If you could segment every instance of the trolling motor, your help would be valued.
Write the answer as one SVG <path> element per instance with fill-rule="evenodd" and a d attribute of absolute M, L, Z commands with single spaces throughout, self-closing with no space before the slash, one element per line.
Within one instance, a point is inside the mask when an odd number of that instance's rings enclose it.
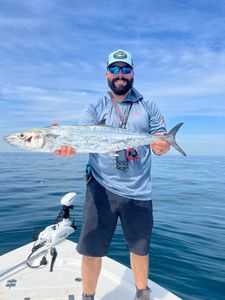
<path fill-rule="evenodd" d="M 53 266 L 57 256 L 57 252 L 55 246 L 57 244 L 61 242 L 67 238 L 71 234 L 75 231 L 77 227 L 75 226 L 74 221 L 70 221 L 70 210 L 73 209 L 73 203 L 75 198 L 77 194 L 74 192 L 70 192 L 63 196 L 61 200 L 62 207 L 56 220 L 57 223 L 49 226 L 44 229 L 38 236 L 38 238 L 34 245 L 30 254 L 27 259 L 26 263 L 29 267 L 33 268 L 37 268 L 42 265 L 46 265 L 47 263 L 46 255 L 49 249 L 52 257 L 51 262 L 50 268 L 50 272 L 54 271 L 53 270 Z M 39 265 L 34 265 L 30 263 L 34 258 L 34 253 L 39 249 L 43 247 L 45 248 L 44 253 Z"/>
<path fill-rule="evenodd" d="M 27 259 L 26 259 L 14 266 L 1 271 L 0 272 L 0 278 L 4 277 L 11 272 L 19 268 L 23 268 L 27 265 L 31 268 L 38 268 L 42 266 L 47 265 L 48 261 L 47 262 L 46 256 L 49 250 L 52 257 L 50 267 L 50 272 L 52 272 L 55 260 L 57 256 L 57 252 L 55 246 L 67 238 L 71 234 L 77 229 L 73 221 L 70 220 L 70 210 L 73 209 L 73 203 L 77 193 L 71 193 L 66 194 L 61 200 L 62 208 L 57 218 L 56 223 L 45 228 L 38 236 L 33 246 L 30 254 Z M 39 264 L 35 266 L 35 263 L 39 257 L 42 257 Z"/>
<path fill-rule="evenodd" d="M 40 233 L 38 237 L 38 241 L 42 243 L 47 243 L 52 245 L 50 246 L 53 246 L 65 239 L 76 230 L 76 226 L 74 225 L 74 221 L 70 221 L 70 209 L 73 209 L 73 202 L 76 196 L 76 193 L 70 192 L 72 193 L 68 193 L 61 199 L 61 203 L 63 206 L 59 214 L 58 219 L 62 216 L 62 221 L 57 223 L 58 224 L 51 225 L 47 227 Z"/>

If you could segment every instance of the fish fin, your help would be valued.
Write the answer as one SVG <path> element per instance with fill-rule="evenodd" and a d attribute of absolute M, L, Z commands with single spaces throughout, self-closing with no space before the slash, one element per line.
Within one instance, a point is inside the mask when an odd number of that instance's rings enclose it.
<path fill-rule="evenodd" d="M 118 157 L 119 156 L 117 152 L 108 152 L 107 155 L 109 155 L 111 157 Z"/>
<path fill-rule="evenodd" d="M 166 134 L 169 139 L 169 141 L 170 145 L 174 147 L 177 151 L 181 153 L 182 155 L 187 156 L 186 154 L 176 142 L 175 137 L 178 131 L 183 124 L 184 123 L 180 123 L 178 124 L 174 127 Z"/>
<path fill-rule="evenodd" d="M 106 119 L 102 119 L 97 125 L 102 126 L 106 126 L 105 121 L 106 123 Z"/>
<path fill-rule="evenodd" d="M 114 128 L 112 126 L 108 125 L 106 125 L 105 121 L 106 123 L 106 119 L 101 120 L 98 124 L 97 122 L 97 126 L 110 128 Z"/>
<path fill-rule="evenodd" d="M 53 138 L 55 139 L 60 136 L 55 134 L 49 133 L 48 132 L 45 136 L 48 138 Z"/>

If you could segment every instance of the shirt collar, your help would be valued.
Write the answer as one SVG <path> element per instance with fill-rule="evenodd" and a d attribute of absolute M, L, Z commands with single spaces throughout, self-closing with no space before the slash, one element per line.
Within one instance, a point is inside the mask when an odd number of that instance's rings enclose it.
<path fill-rule="evenodd" d="M 143 97 L 133 86 L 130 91 L 126 97 L 122 102 L 128 102 L 126 101 L 132 102 L 136 102 L 143 99 Z"/>
<path fill-rule="evenodd" d="M 130 91 L 127 95 L 126 98 L 120 103 L 131 102 L 136 102 L 143 99 L 143 97 L 133 86 Z M 110 93 L 110 92 L 107 93 L 107 94 L 110 98 L 111 100 Z"/>

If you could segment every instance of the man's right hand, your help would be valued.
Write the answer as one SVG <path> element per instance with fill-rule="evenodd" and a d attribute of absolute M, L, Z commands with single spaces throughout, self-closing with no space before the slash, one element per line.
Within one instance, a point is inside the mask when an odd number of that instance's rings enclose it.
<path fill-rule="evenodd" d="M 63 146 L 59 149 L 55 151 L 54 152 L 55 155 L 63 157 L 67 157 L 72 156 L 76 154 L 76 149 L 70 146 L 67 146 L 65 145 Z"/>
<path fill-rule="evenodd" d="M 64 145 L 62 146 L 61 147 L 61 148 L 55 151 L 54 150 L 54 154 L 58 156 L 65 157 L 72 156 L 76 154 L 76 149 L 70 146 Z M 58 126 L 60 125 L 56 122 L 52 122 L 51 125 L 52 126 Z"/>

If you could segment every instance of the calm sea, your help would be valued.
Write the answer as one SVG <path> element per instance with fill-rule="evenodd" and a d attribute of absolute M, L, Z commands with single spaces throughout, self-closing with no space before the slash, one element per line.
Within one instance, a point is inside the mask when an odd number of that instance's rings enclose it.
<path fill-rule="evenodd" d="M 151 247 L 151 266 L 150 277 L 154 281 L 175 293 L 184 299 L 193 300 L 220 300 L 225 299 L 225 157 L 202 157 L 192 156 L 185 158 L 181 156 L 167 156 L 163 157 L 154 157 L 152 170 L 153 178 L 154 202 L 154 228 Z M 80 155 L 70 158 L 61 158 L 46 154 L 34 154 L 22 152 L 20 153 L 0 153 L 0 255 L 10 251 L 31 241 L 33 232 L 53 223 L 60 208 L 60 198 L 67 192 L 74 191 L 78 194 L 72 216 L 75 220 L 79 230 L 70 238 L 77 242 L 81 226 L 85 186 L 83 179 L 83 171 L 88 156 Z M 129 265 L 129 256 L 124 241 L 120 226 L 118 226 L 110 251 L 110 256 L 123 264 Z"/>

